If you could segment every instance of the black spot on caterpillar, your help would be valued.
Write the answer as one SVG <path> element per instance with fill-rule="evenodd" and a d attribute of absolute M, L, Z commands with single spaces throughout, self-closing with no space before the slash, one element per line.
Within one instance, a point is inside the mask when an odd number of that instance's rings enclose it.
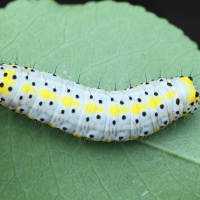
<path fill-rule="evenodd" d="M 174 122 L 183 116 L 191 115 L 197 109 L 199 102 L 199 93 L 193 84 L 193 80 L 191 76 L 187 77 L 177 77 L 169 79 L 159 78 L 150 82 L 141 83 L 139 86 L 127 88 L 123 91 L 116 90 L 108 92 L 99 88 L 90 88 L 68 80 L 64 80 L 60 77 L 54 74 L 42 72 L 26 67 L 23 68 L 15 64 L 0 64 L 0 104 L 9 108 L 17 113 L 25 114 L 30 118 L 36 121 L 49 124 L 52 127 L 57 128 L 78 137 L 83 137 L 91 140 L 100 141 L 122 141 L 133 140 L 146 137 Z"/>

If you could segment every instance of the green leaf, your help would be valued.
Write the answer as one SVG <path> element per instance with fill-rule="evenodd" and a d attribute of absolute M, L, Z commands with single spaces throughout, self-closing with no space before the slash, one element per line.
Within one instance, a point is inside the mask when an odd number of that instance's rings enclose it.
<path fill-rule="evenodd" d="M 145 139 L 121 143 L 115 143 L 91 142 L 68 134 L 64 134 L 46 125 L 36 123 L 25 116 L 12 113 L 8 108 L 0 107 L 0 200 L 45 199 L 92 199 L 200 199 L 200 155 L 199 147 L 200 139 L 198 122 L 200 118 L 199 113 L 181 120 L 174 125 L 169 125 L 164 131 L 160 131 Z M 77 81 L 80 74 L 80 82 L 86 86 L 97 87 L 101 76 L 102 76 L 100 87 L 106 90 L 114 90 L 116 81 L 117 89 L 123 89 L 129 86 L 128 75 L 133 86 L 146 80 L 145 74 L 148 80 L 157 78 L 161 70 L 162 77 L 169 77 L 181 74 L 181 68 L 185 75 L 189 75 L 194 66 L 194 75 L 200 73 L 200 54 L 195 43 L 189 40 L 182 31 L 170 24 L 164 19 L 160 19 L 152 13 L 146 12 L 144 8 L 123 2 L 119 3 L 107 1 L 97 3 L 91 2 L 83 5 L 67 6 L 62 6 L 52 1 L 26 1 L 22 0 L 9 3 L 5 9 L 0 9 L 0 50 L 4 62 L 15 62 L 17 56 L 20 66 L 35 64 L 35 68 L 41 71 L 54 72 L 57 66 L 57 74 L 64 78 L 63 71 L 67 71 L 72 76 L 70 80 Z M 198 87 L 198 78 L 195 78 L 195 82 Z"/>

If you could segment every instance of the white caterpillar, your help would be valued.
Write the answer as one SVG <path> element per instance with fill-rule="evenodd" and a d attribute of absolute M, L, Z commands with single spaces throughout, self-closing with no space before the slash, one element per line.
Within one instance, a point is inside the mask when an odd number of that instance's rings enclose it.
<path fill-rule="evenodd" d="M 51 126 L 72 134 L 78 137 L 83 137 L 97 141 L 121 141 L 134 140 L 140 137 L 145 137 L 152 134 L 160 129 L 165 127 L 179 118 L 191 114 L 197 109 L 199 101 L 199 94 L 197 90 L 194 86 L 192 77 L 177 77 L 169 79 L 157 78 L 159 79 L 143 83 L 135 87 L 128 88 L 123 91 L 112 91 L 110 92 L 100 89 L 85 87 L 81 84 L 66 80 L 54 74 L 44 72 L 40 72 L 34 69 L 28 68 L 22 68 L 14 64 L 0 64 L 0 103 L 18 113 L 25 114 L 30 118 L 43 123 L 47 123 Z"/>

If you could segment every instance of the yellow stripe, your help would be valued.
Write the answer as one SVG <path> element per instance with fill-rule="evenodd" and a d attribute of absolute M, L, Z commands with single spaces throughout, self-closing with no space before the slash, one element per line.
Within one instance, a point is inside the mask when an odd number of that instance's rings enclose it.
<path fill-rule="evenodd" d="M 36 89 L 28 84 L 29 83 L 25 83 L 25 84 L 21 86 L 22 92 L 23 93 L 36 93 Z"/>
<path fill-rule="evenodd" d="M 195 102 L 196 100 L 196 95 L 195 97 L 196 91 L 197 90 L 191 89 L 190 88 L 189 93 L 188 102 Z"/>
<path fill-rule="evenodd" d="M 57 95 L 54 93 L 50 92 L 50 90 L 48 89 L 44 89 L 40 91 L 39 94 L 40 97 L 45 100 L 50 99 L 54 100 L 58 100 L 58 95 Z"/>
<path fill-rule="evenodd" d="M 4 73 L 7 73 L 7 76 L 2 79 L 1 82 L 4 84 L 3 87 L 0 87 L 0 94 L 2 94 L 2 95 L 10 97 L 10 95 L 8 91 L 8 87 L 13 86 L 16 84 L 16 80 L 15 82 L 12 78 L 13 75 L 17 73 L 16 71 L 12 70 L 11 71 L 8 67 L 8 69 L 6 69 Z"/>
<path fill-rule="evenodd" d="M 54 128 L 56 128 L 53 124 L 49 123 L 48 124 L 48 125 Z"/>
<path fill-rule="evenodd" d="M 193 84 L 192 80 L 191 80 L 187 77 L 184 77 L 180 78 L 180 81 L 186 82 L 185 83 L 190 85 Z"/>
<path fill-rule="evenodd" d="M 68 107 L 71 106 L 79 108 L 81 105 L 81 103 L 79 101 L 75 100 L 70 96 L 67 95 L 67 96 L 61 98 L 61 103 L 64 107 Z"/>
<path fill-rule="evenodd" d="M 137 85 L 136 88 L 138 88 L 142 85 Z"/>
<path fill-rule="evenodd" d="M 139 138 L 139 136 L 135 136 L 137 137 L 130 138 L 129 140 L 135 140 Z"/>
<path fill-rule="evenodd" d="M 175 97 L 176 97 L 173 91 L 174 90 L 170 90 L 170 92 L 165 94 L 165 97 L 169 99 Z"/>
<path fill-rule="evenodd" d="M 148 104 L 150 108 L 157 109 L 157 106 L 165 99 L 162 97 L 153 97 L 155 98 L 150 97 L 148 101 Z"/>
<path fill-rule="evenodd" d="M 79 137 L 80 138 L 85 136 L 82 135 L 77 133 L 73 133 L 73 134 L 75 137 Z"/>
<path fill-rule="evenodd" d="M 103 106 L 97 105 L 93 102 L 91 102 L 89 103 L 84 105 L 84 111 L 88 113 L 89 114 L 100 113 L 104 113 L 105 112 L 105 108 Z"/>
<path fill-rule="evenodd" d="M 157 128 L 152 132 L 154 133 L 160 130 L 162 128 L 159 127 Z"/>
<path fill-rule="evenodd" d="M 128 108 L 124 106 L 117 106 L 117 104 L 114 105 L 109 107 L 108 111 L 109 115 L 117 117 L 117 116 L 121 114 L 126 113 L 128 112 Z"/>
<path fill-rule="evenodd" d="M 108 139 L 104 139 L 101 141 L 106 142 L 112 142 L 114 140 Z"/>
<path fill-rule="evenodd" d="M 27 114 L 27 118 L 28 117 L 33 120 L 35 118 Z"/>
<path fill-rule="evenodd" d="M 148 107 L 147 106 L 146 104 L 139 104 L 133 103 L 131 106 L 131 113 L 135 114 L 136 115 L 137 115 Z"/>

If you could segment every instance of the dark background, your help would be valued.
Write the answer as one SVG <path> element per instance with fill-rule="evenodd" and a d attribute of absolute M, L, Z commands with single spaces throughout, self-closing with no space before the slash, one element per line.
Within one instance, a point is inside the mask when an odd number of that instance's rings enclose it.
<path fill-rule="evenodd" d="M 140 5 L 146 8 L 147 10 L 152 12 L 156 14 L 157 16 L 165 18 L 171 23 L 183 30 L 187 36 L 188 36 L 200 46 L 200 0 L 134 0 L 130 1 L 127 1 L 134 5 Z M 62 4 L 66 3 L 69 4 L 76 4 L 85 3 L 89 1 L 77 0 L 71 0 L 67 1 L 61 0 L 55 0 L 58 2 Z M 11 1 L 8 0 L 0 0 L 0 7 L 5 7 L 5 5 L 9 2 Z"/>

